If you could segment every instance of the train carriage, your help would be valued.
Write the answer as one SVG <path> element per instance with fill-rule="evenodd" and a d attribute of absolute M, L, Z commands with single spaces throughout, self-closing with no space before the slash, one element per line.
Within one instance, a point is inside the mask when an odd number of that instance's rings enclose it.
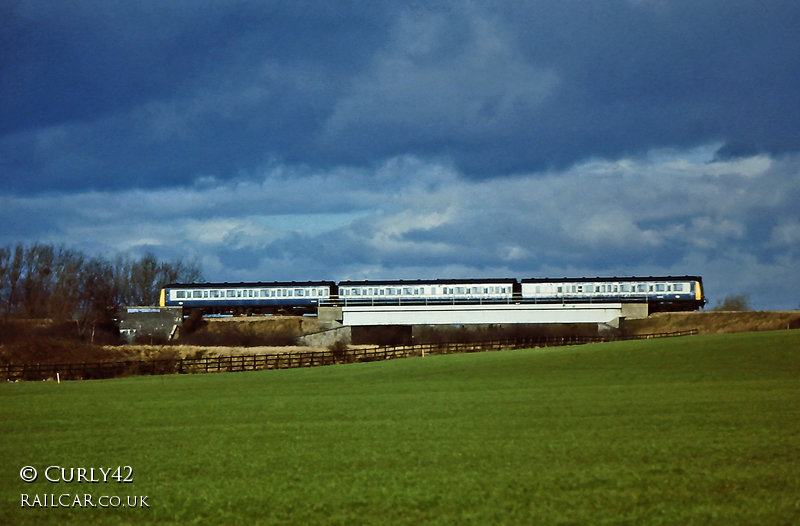
<path fill-rule="evenodd" d="M 182 306 L 185 312 L 200 308 L 205 314 L 296 314 L 315 313 L 319 304 L 328 302 L 336 296 L 336 284 L 331 281 L 313 281 L 309 282 L 277 282 L 169 284 L 162 289 L 160 305 L 165 306 Z"/>
<path fill-rule="evenodd" d="M 521 280 L 521 301 L 528 303 L 576 302 L 648 302 L 650 312 L 681 310 L 696 310 L 706 303 L 701 277 L 697 276 L 663 276 L 661 277 L 565 278 L 558 279 L 546 278 L 531 278 Z"/>
<path fill-rule="evenodd" d="M 518 283 L 516 279 L 462 279 L 460 280 L 406 280 L 384 281 L 343 281 L 339 283 L 339 301 L 341 305 L 356 304 L 403 304 L 472 303 L 476 304 L 487 303 L 510 303 L 518 292 Z"/>

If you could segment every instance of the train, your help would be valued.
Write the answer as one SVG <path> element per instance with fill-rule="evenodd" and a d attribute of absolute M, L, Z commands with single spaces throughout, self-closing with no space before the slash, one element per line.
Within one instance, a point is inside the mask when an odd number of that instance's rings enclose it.
<path fill-rule="evenodd" d="M 168 284 L 161 289 L 159 305 L 166 307 L 183 307 L 185 314 L 193 310 L 199 310 L 208 315 L 239 315 L 272 314 L 294 315 L 315 314 L 319 306 L 441 304 L 546 303 L 600 303 L 604 302 L 647 303 L 649 312 L 676 311 L 690 311 L 702 308 L 706 302 L 701 276 L 541 278 L 516 279 L 512 278 L 408 280 L 315 281 L 301 282 L 181 283 Z"/>

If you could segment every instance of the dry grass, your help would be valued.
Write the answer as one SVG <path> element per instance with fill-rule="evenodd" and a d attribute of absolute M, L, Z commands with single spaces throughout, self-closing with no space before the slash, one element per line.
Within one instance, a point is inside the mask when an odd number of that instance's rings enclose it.
<path fill-rule="evenodd" d="M 187 345 L 128 345 L 124 348 L 136 359 L 152 359 L 170 356 L 177 358 L 226 356 L 237 355 L 257 355 L 282 353 L 318 351 L 319 347 L 297 346 L 267 346 L 245 347 L 230 347 Z"/>
<path fill-rule="evenodd" d="M 212 318 L 205 318 L 209 322 L 207 330 L 212 331 L 223 331 L 232 324 L 234 324 L 253 332 L 266 335 L 278 333 L 290 333 L 296 336 L 316 332 L 320 330 L 318 322 L 316 317 L 287 316 L 279 316 L 257 317 Z"/>
<path fill-rule="evenodd" d="M 623 325 L 624 329 L 631 334 L 641 334 L 665 332 L 671 332 L 696 329 L 702 334 L 749 332 L 800 328 L 800 311 L 755 311 L 733 312 L 706 311 L 665 313 L 656 313 L 645 319 L 624 321 Z"/>

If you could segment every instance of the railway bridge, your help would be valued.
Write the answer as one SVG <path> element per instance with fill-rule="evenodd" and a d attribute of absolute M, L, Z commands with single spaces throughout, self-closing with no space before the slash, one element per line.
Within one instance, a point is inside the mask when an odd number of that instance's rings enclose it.
<path fill-rule="evenodd" d="M 374 338 L 383 338 L 388 332 L 399 341 L 411 341 L 415 326 L 435 326 L 539 324 L 597 324 L 601 329 L 618 328 L 621 319 L 647 318 L 649 306 L 645 303 L 602 303 L 524 304 L 455 304 L 363 305 L 321 306 L 318 311 L 318 319 L 322 332 L 299 337 L 298 342 L 305 345 L 329 345 L 338 340 L 350 343 L 377 343 Z"/>
<path fill-rule="evenodd" d="M 338 326 L 350 327 L 392 325 L 469 325 L 508 324 L 564 324 L 587 323 L 613 327 L 618 327 L 620 318 L 642 318 L 648 316 L 648 306 L 644 303 L 577 303 L 555 304 L 526 304 L 490 304 L 476 305 L 472 304 L 398 305 L 348 305 L 333 307 L 320 307 L 318 313 L 320 322 L 332 328 Z"/>

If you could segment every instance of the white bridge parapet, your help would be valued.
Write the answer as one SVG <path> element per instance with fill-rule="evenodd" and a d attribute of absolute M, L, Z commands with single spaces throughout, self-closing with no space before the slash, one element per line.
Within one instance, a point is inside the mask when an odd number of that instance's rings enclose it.
<path fill-rule="evenodd" d="M 408 305 L 342 306 L 342 325 L 347 326 L 403 325 L 457 325 L 480 324 L 532 324 L 555 323 L 592 323 L 616 325 L 621 316 L 640 317 L 642 306 L 646 317 L 647 304 L 625 305 L 621 303 L 595 303 L 593 304 L 521 304 L 481 305 Z"/>

